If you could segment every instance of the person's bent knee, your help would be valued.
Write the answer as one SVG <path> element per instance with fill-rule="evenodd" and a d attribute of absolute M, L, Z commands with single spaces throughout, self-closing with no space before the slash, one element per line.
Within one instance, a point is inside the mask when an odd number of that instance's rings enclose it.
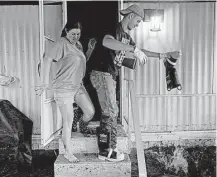
<path fill-rule="evenodd" d="M 95 111 L 94 107 L 90 107 L 89 109 L 85 111 L 83 119 L 83 121 L 87 122 L 91 120 L 93 117 L 95 113 Z"/>
<path fill-rule="evenodd" d="M 90 121 L 92 119 L 95 113 L 95 110 L 93 106 L 92 109 L 91 107 L 89 111 L 89 115 L 88 118 L 89 116 L 88 121 Z"/>
<path fill-rule="evenodd" d="M 115 118 L 116 120 L 118 116 L 118 112 L 111 112 L 110 115 L 111 119 L 115 120 Z"/>

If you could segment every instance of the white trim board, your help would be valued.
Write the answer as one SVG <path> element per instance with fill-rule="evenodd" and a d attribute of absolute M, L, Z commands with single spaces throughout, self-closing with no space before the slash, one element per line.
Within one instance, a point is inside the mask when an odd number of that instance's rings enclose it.
<path fill-rule="evenodd" d="M 144 147 L 145 148 L 152 147 L 150 146 L 175 145 L 185 145 L 189 146 L 200 145 L 215 146 L 217 145 L 216 140 L 217 131 L 215 130 L 210 130 L 208 131 L 185 131 L 161 133 L 146 133 L 142 132 L 142 139 Z M 54 149 L 58 149 L 58 139 L 54 139 L 50 144 L 45 147 L 44 148 L 41 144 L 40 135 L 33 135 L 32 138 L 32 148 L 33 150 L 40 149 L 50 150 Z M 134 147 L 135 141 L 135 136 L 133 132 L 132 131 L 131 136 L 132 147 Z"/>
<path fill-rule="evenodd" d="M 192 3 L 207 2 L 217 2 L 214 0 L 147 0 L 143 1 L 139 0 L 124 0 L 123 3 L 169 3 L 167 2 L 172 3 Z"/>
<path fill-rule="evenodd" d="M 142 132 L 142 139 L 144 142 L 147 141 L 160 141 L 175 140 L 193 139 L 215 139 L 216 137 L 217 131 L 215 130 L 210 130 L 206 131 L 178 131 L 174 132 L 152 133 L 148 133 Z M 135 137 L 134 132 L 131 132 L 131 141 L 135 141 Z"/>
<path fill-rule="evenodd" d="M 143 145 L 144 149 L 149 148 L 155 146 L 163 146 L 178 145 L 190 147 L 195 146 L 217 146 L 216 137 L 216 130 L 211 130 L 209 131 L 181 131 L 177 132 L 159 133 L 142 133 L 142 137 Z M 131 133 L 131 147 L 135 148 L 135 137 L 134 133 Z"/>

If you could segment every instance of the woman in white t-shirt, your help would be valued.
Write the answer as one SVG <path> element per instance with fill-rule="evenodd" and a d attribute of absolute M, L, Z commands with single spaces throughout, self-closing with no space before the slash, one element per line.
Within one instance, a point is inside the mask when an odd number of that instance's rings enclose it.
<path fill-rule="evenodd" d="M 88 44 L 88 49 L 85 56 L 82 45 L 79 41 L 81 34 L 81 30 L 82 28 L 80 22 L 76 22 L 74 23 L 67 23 L 62 32 L 61 38 L 56 42 L 54 46 L 45 56 L 42 71 L 43 69 L 43 82 L 37 90 L 37 95 L 41 95 L 49 86 L 49 75 L 51 68 L 52 62 L 55 62 L 55 70 L 54 77 L 52 81 L 52 89 L 54 94 L 54 98 L 60 110 L 63 120 L 63 124 L 62 137 L 65 150 L 64 157 L 71 162 L 78 162 L 78 160 L 71 151 L 70 143 L 72 124 L 74 116 L 74 112 L 72 106 L 75 101 L 84 113 L 80 123 L 84 125 L 80 127 L 83 127 L 87 129 L 87 125 L 94 115 L 95 111 L 92 103 L 87 92 L 84 87 L 82 81 L 85 75 L 86 69 L 86 62 L 89 58 L 95 46 L 96 41 L 93 39 L 90 40 Z"/>

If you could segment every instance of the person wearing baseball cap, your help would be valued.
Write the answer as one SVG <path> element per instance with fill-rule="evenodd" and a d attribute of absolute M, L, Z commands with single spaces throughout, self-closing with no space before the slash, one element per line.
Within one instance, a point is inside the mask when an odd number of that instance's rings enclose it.
<path fill-rule="evenodd" d="M 97 45 L 101 44 L 102 48 L 100 50 L 96 50 L 101 54 L 97 57 L 93 57 L 91 66 L 92 70 L 90 74 L 90 79 L 93 86 L 96 90 L 102 112 L 100 123 L 100 126 L 97 131 L 98 142 L 99 152 L 98 158 L 102 160 L 115 161 L 120 161 L 124 160 L 124 154 L 120 152 L 117 148 L 117 121 L 119 109 L 117 105 L 116 94 L 116 82 L 120 68 L 123 66 L 130 68 L 135 69 L 135 64 L 137 60 L 141 64 L 146 63 L 149 56 L 150 57 L 163 58 L 168 56 L 167 52 L 162 54 L 153 52 L 143 49 L 139 49 L 129 34 L 129 30 L 130 31 L 139 26 L 140 22 L 144 20 L 144 10 L 138 5 L 134 4 L 125 9 L 120 11 L 120 14 L 123 15 L 123 19 L 117 24 L 115 31 L 110 33 L 106 31 L 99 40 Z M 125 61 L 127 59 L 133 61 L 133 67 L 129 66 Z"/>
<path fill-rule="evenodd" d="M 128 14 L 133 13 L 139 16 L 143 19 L 144 19 L 144 10 L 139 6 L 135 4 L 133 5 L 132 5 L 127 8 L 120 11 L 120 14 L 124 16 Z"/>

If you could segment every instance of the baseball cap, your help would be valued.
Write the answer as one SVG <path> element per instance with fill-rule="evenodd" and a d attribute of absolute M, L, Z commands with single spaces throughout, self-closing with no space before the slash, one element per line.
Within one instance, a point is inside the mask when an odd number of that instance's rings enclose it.
<path fill-rule="evenodd" d="M 133 12 L 134 13 L 141 17 L 142 17 L 143 21 L 144 19 L 144 10 L 139 6 L 135 4 L 133 5 L 132 5 L 127 8 L 120 11 L 121 16 L 122 15 L 125 15 Z"/>

